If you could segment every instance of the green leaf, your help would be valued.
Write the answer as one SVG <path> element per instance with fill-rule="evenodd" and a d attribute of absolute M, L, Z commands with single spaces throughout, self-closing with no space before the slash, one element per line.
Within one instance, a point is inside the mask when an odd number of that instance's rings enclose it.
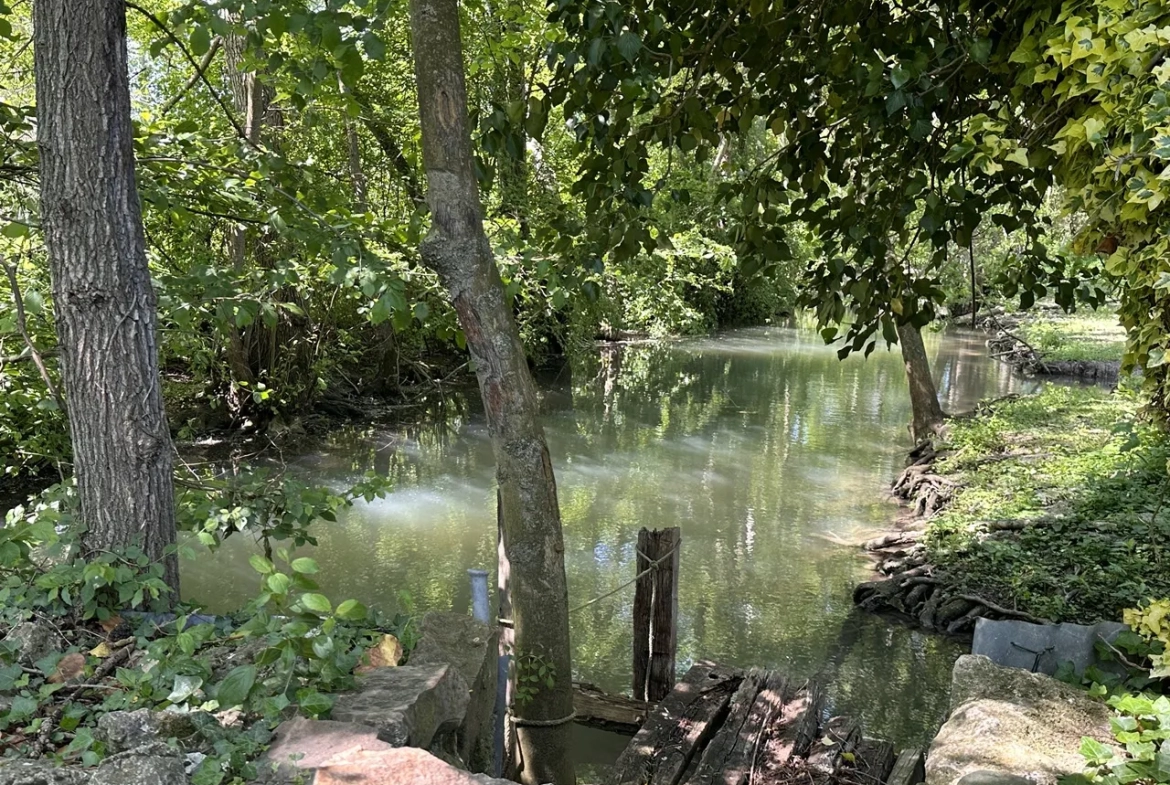
<path fill-rule="evenodd" d="M 304 574 L 314 574 L 319 572 L 319 567 L 316 561 L 307 557 L 302 557 L 294 560 L 291 564 L 292 569 L 296 572 Z"/>
<path fill-rule="evenodd" d="M 263 575 L 269 575 L 275 571 L 275 567 L 271 561 L 258 554 L 255 554 L 250 557 L 249 562 L 253 569 Z"/>
<path fill-rule="evenodd" d="M 24 293 L 24 303 L 26 311 L 32 315 L 40 315 L 44 309 L 44 300 L 42 295 L 35 289 L 31 289 Z"/>
<path fill-rule="evenodd" d="M 333 699 L 310 688 L 305 688 L 297 691 L 297 702 L 301 711 L 305 714 L 311 717 L 316 717 L 329 711 L 333 705 Z"/>
<path fill-rule="evenodd" d="M 190 37 L 190 47 L 194 55 L 198 56 L 202 56 L 210 49 L 211 43 L 211 38 L 209 30 L 204 25 L 198 25 L 193 30 Z"/>
<path fill-rule="evenodd" d="M 293 581 L 286 575 L 282 573 L 274 573 L 267 578 L 266 583 L 270 591 L 276 594 L 287 594 Z"/>
<path fill-rule="evenodd" d="M 216 688 L 215 697 L 221 708 L 226 709 L 244 704 L 256 680 L 257 670 L 254 665 L 243 665 L 232 670 Z"/>
<path fill-rule="evenodd" d="M 1091 765 L 1098 765 L 1112 759 L 1114 754 L 1112 750 L 1100 742 L 1090 737 L 1083 737 L 1080 749 L 1081 753 Z"/>
<path fill-rule="evenodd" d="M 301 604 L 310 611 L 319 615 L 324 615 L 329 614 L 332 610 L 332 606 L 329 600 L 323 595 L 315 593 L 306 593 L 301 596 Z"/>
<path fill-rule="evenodd" d="M 364 619 L 367 614 L 367 608 L 361 603 L 352 599 L 344 601 L 337 606 L 336 615 L 343 619 L 350 621 L 358 621 Z"/>
<path fill-rule="evenodd" d="M 627 61 L 633 62 L 642 46 L 641 38 L 635 33 L 631 31 L 626 31 L 619 36 L 616 43 L 618 50 Z"/>
<path fill-rule="evenodd" d="M 203 680 L 199 677 L 183 675 L 175 676 L 172 690 L 167 699 L 171 704 L 180 704 L 186 702 L 203 684 Z"/>
<path fill-rule="evenodd" d="M 4 225 L 0 232 L 3 236 L 15 239 L 29 235 L 29 227 L 22 223 L 12 222 Z"/>
<path fill-rule="evenodd" d="M 385 57 L 386 49 L 385 45 L 379 37 L 371 32 L 367 31 L 362 38 L 363 45 L 367 55 L 374 60 L 381 60 Z"/>

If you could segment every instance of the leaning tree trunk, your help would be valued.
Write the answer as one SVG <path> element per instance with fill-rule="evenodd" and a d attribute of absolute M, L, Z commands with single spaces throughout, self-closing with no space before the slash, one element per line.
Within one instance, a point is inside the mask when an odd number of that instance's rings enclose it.
<path fill-rule="evenodd" d="M 902 324 L 897 327 L 899 341 L 908 379 L 912 408 L 911 435 L 915 442 L 921 442 L 934 436 L 945 421 L 945 415 L 939 403 L 936 389 L 931 372 L 920 329 L 910 324 Z"/>
<path fill-rule="evenodd" d="M 158 360 L 156 297 L 150 281 L 135 173 L 127 64 L 125 5 L 119 0 L 36 0 L 34 7 L 35 70 L 43 227 L 47 246 L 82 522 L 86 525 L 82 546 L 90 552 L 141 543 L 152 559 L 163 561 L 167 583 L 178 588 L 177 562 L 171 550 L 175 537 L 171 442 L 161 393 Z"/>
<path fill-rule="evenodd" d="M 522 782 L 572 784 L 575 776 L 569 750 L 573 705 L 563 538 L 553 470 L 538 413 L 537 394 L 483 225 L 483 213 L 473 166 L 457 0 L 411 0 L 411 13 L 425 170 L 433 225 L 420 250 L 425 263 L 440 275 L 456 310 L 475 364 L 497 465 L 499 515 L 507 564 L 515 635 L 515 670 L 522 675 L 533 674 L 543 666 L 551 668 L 552 686 L 541 684 L 530 700 L 511 706 L 522 758 Z"/>

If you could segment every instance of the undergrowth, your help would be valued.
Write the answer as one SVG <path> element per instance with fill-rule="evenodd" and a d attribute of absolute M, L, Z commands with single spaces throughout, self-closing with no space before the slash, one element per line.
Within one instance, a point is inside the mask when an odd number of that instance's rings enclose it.
<path fill-rule="evenodd" d="M 975 417 L 953 421 L 950 442 L 951 454 L 939 464 L 939 471 L 959 486 L 950 507 L 928 524 L 926 538 L 931 561 L 950 583 L 1003 605 L 1051 620 L 1083 622 L 1119 618 L 1123 610 L 1151 598 L 1170 595 L 1170 514 L 1167 462 L 1170 452 L 1161 433 L 1138 422 L 1139 403 L 1134 396 L 1091 388 L 1051 386 L 1038 395 L 995 403 L 982 409 Z"/>

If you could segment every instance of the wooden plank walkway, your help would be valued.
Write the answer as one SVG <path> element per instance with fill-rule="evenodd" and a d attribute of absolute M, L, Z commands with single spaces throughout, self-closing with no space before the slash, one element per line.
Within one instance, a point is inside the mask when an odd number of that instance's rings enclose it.
<path fill-rule="evenodd" d="M 915 785 L 921 781 L 922 751 L 909 749 L 897 757 L 891 744 L 864 737 L 862 729 L 848 717 L 823 718 L 824 697 L 818 683 L 795 683 L 772 671 L 757 670 L 745 671 L 700 661 L 648 715 L 643 725 L 618 760 L 606 785 L 875 785 Z"/>

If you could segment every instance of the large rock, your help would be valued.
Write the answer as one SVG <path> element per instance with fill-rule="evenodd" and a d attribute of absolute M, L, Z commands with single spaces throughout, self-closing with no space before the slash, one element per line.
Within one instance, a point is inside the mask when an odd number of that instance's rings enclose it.
<path fill-rule="evenodd" d="M 173 711 L 154 711 L 145 708 L 134 711 L 116 711 L 99 717 L 95 736 L 106 744 L 108 753 L 118 753 L 140 747 L 146 743 L 175 739 L 181 742 L 197 738 L 198 731 L 192 715 Z"/>
<path fill-rule="evenodd" d="M 73 768 L 58 766 L 44 760 L 10 759 L 0 758 L 0 785 L 88 785 L 90 777 L 89 772 Z"/>
<path fill-rule="evenodd" d="M 318 768 L 313 785 L 516 785 L 510 781 L 491 778 L 482 774 L 474 775 L 454 767 L 423 750 L 411 748 L 400 748 L 382 752 L 360 751 L 346 755 L 341 755 Z"/>
<path fill-rule="evenodd" d="M 367 725 L 376 729 L 378 739 L 395 746 L 429 747 L 438 731 L 456 728 L 462 724 L 469 703 L 469 686 L 455 667 L 444 663 L 379 668 L 359 678 L 358 690 L 338 696 L 332 711 L 332 718 L 337 721 Z"/>
<path fill-rule="evenodd" d="M 185 760 L 178 751 L 160 742 L 144 746 L 106 758 L 94 771 L 90 779 L 90 785 L 188 785 L 185 769 Z"/>
<path fill-rule="evenodd" d="M 1082 737 L 1088 736 L 1111 745 L 1108 707 L 1088 697 L 1086 692 L 1041 674 L 999 666 L 982 656 L 966 655 L 958 659 L 953 672 L 950 715 L 929 749 L 926 766 L 926 785 L 956 785 L 961 779 L 968 785 L 974 780 L 1002 779 L 1008 775 L 1026 778 L 1036 785 L 1054 785 L 1061 776 L 1082 772 L 1085 761 L 1079 753 Z"/>
<path fill-rule="evenodd" d="M 47 656 L 56 652 L 63 652 L 68 644 L 55 629 L 46 624 L 37 622 L 23 622 L 10 630 L 4 640 L 9 644 L 15 644 L 18 662 L 30 666 Z"/>
<path fill-rule="evenodd" d="M 498 668 L 498 632 L 467 615 L 447 612 L 431 612 L 424 617 L 420 626 L 420 641 L 410 658 L 411 665 L 450 664 L 457 670 L 469 687 L 469 699 L 464 719 L 457 729 L 451 746 L 470 771 L 482 772 L 491 768 L 493 760 L 494 715 Z M 445 739 L 436 739 L 446 749 Z"/>
<path fill-rule="evenodd" d="M 370 726 L 334 721 L 320 721 L 296 717 L 282 723 L 275 731 L 273 742 L 264 756 L 260 767 L 262 771 L 275 771 L 281 780 L 294 781 L 298 771 L 314 771 L 336 756 L 354 751 L 382 751 L 394 749 L 392 745 L 379 739 L 376 730 Z"/>

